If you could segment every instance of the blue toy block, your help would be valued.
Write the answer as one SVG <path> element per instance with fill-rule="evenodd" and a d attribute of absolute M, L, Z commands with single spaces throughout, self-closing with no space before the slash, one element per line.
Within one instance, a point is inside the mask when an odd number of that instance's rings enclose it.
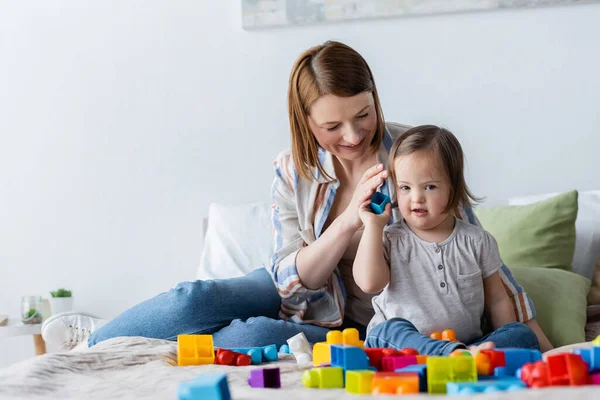
<path fill-rule="evenodd" d="M 539 350 L 524 349 L 516 348 L 507 348 L 505 349 L 497 349 L 497 351 L 503 352 L 505 356 L 505 367 L 497 367 L 494 371 L 494 376 L 500 378 L 516 376 L 516 372 L 525 364 L 543 360 Z"/>
<path fill-rule="evenodd" d="M 273 345 L 263 346 L 262 349 L 262 353 L 264 360 L 269 361 L 267 362 L 277 361 L 278 359 L 278 352 L 275 344 L 271 344 Z"/>
<path fill-rule="evenodd" d="M 239 348 L 233 348 L 229 350 L 236 352 L 244 354 L 250 355 L 252 360 L 252 365 L 257 365 L 267 361 L 278 361 L 278 354 L 277 349 L 275 344 L 261 347 Z"/>
<path fill-rule="evenodd" d="M 520 376 L 519 374 L 521 369 L 517 369 L 516 376 L 506 376 L 498 377 L 491 375 L 488 376 L 484 375 L 479 375 L 478 377 L 478 381 L 503 381 L 501 382 L 510 381 L 521 381 Z"/>
<path fill-rule="evenodd" d="M 230 400 L 231 398 L 227 379 L 225 374 L 204 374 L 190 381 L 181 383 L 178 387 L 178 400 Z"/>
<path fill-rule="evenodd" d="M 370 207 L 374 214 L 381 214 L 385 211 L 385 207 L 389 202 L 390 204 L 390 198 L 386 195 L 380 192 L 375 192 L 371 199 Z"/>
<path fill-rule="evenodd" d="M 489 393 L 503 391 L 512 392 L 526 389 L 525 383 L 521 381 L 511 379 L 509 380 L 496 380 L 473 382 L 447 382 L 447 395 L 459 395 L 468 396 L 479 393 Z"/>
<path fill-rule="evenodd" d="M 587 363 L 589 368 L 588 372 L 591 373 L 600 371 L 600 347 L 596 346 L 586 349 L 577 349 L 573 351 L 573 354 L 577 354 L 581 356 L 583 360 Z"/>
<path fill-rule="evenodd" d="M 402 368 L 394 370 L 397 372 L 414 372 L 418 373 L 419 377 L 419 392 L 427 392 L 427 376 L 426 371 L 427 367 L 426 364 L 415 364 L 417 365 L 412 365 Z"/>
<path fill-rule="evenodd" d="M 372 369 L 369 364 L 369 360 L 364 350 L 358 347 L 341 345 L 330 345 L 331 357 L 331 367 L 342 367 L 344 371 L 353 370 L 367 370 Z"/>
<path fill-rule="evenodd" d="M 289 346 L 286 344 L 285 344 L 281 346 L 279 350 L 279 353 L 290 354 Z"/>

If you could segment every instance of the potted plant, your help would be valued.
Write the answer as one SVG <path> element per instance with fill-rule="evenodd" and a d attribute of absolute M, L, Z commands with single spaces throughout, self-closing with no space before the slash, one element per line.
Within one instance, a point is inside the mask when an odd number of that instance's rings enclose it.
<path fill-rule="evenodd" d="M 49 300 L 52 314 L 58 314 L 64 312 L 71 311 L 73 307 L 73 300 L 71 291 L 61 288 L 50 293 L 52 297 Z"/>

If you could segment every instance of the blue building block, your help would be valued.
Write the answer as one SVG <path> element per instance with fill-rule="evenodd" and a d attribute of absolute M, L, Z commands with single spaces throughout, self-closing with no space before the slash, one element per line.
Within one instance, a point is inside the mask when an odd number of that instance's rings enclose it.
<path fill-rule="evenodd" d="M 520 369 L 518 369 L 516 375 L 517 376 L 506 376 L 498 377 L 491 375 L 488 376 L 484 375 L 479 375 L 478 377 L 478 381 L 504 381 L 502 382 L 509 381 L 521 381 L 520 377 L 519 372 L 520 374 Z"/>
<path fill-rule="evenodd" d="M 278 361 L 278 352 L 275 344 L 261 347 L 239 348 L 233 348 L 229 350 L 236 352 L 244 354 L 250 355 L 252 360 L 252 364 L 255 365 L 261 364 L 263 362 L 274 361 Z"/>
<path fill-rule="evenodd" d="M 371 199 L 370 207 L 374 214 L 381 214 L 385 211 L 385 207 L 389 202 L 390 204 L 390 198 L 386 195 L 380 192 L 375 192 Z"/>
<path fill-rule="evenodd" d="M 281 346 L 279 350 L 279 353 L 290 354 L 289 346 L 286 344 L 285 344 Z"/>
<path fill-rule="evenodd" d="M 584 361 L 588 364 L 589 368 L 588 372 L 591 373 L 600 371 L 600 347 L 596 346 L 586 349 L 577 349 L 573 351 L 573 354 L 577 354 L 581 356 Z"/>
<path fill-rule="evenodd" d="M 395 372 L 414 372 L 418 373 L 419 377 L 419 392 L 428 392 L 427 385 L 427 376 L 426 371 L 427 367 L 426 364 L 416 364 L 418 365 L 413 365 L 398 369 L 395 370 Z"/>
<path fill-rule="evenodd" d="M 331 367 L 342 367 L 344 371 L 353 370 L 367 370 L 372 369 L 369 364 L 369 360 L 364 350 L 358 347 L 341 345 L 330 345 L 331 357 Z"/>
<path fill-rule="evenodd" d="M 204 374 L 190 381 L 180 383 L 178 390 L 178 400 L 230 400 L 231 398 L 227 379 L 225 374 Z"/>
<path fill-rule="evenodd" d="M 505 356 L 505 367 L 497 367 L 494 371 L 494 376 L 500 378 L 516 376 L 516 372 L 525 364 L 542 360 L 541 354 L 539 350 L 524 349 L 516 348 L 508 348 L 504 349 L 497 349 L 497 351 L 503 352 Z"/>
<path fill-rule="evenodd" d="M 503 391 L 511 392 L 526 389 L 525 383 L 517 380 L 510 379 L 508 380 L 493 380 L 474 382 L 447 382 L 447 395 L 461 395 L 468 396 L 479 393 L 489 393 Z"/>

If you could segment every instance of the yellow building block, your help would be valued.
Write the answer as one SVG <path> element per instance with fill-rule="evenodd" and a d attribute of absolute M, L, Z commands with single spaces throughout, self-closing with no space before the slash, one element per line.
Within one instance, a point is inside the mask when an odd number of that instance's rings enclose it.
<path fill-rule="evenodd" d="M 184 366 L 197 365 L 214 364 L 215 358 L 214 345 L 212 335 L 178 335 L 177 354 L 178 366 Z"/>
<path fill-rule="evenodd" d="M 327 333 L 326 338 L 326 342 L 320 342 L 315 344 L 313 348 L 313 365 L 318 368 L 322 365 L 331 363 L 330 345 L 346 345 L 358 347 L 364 349 L 364 342 L 359 339 L 359 333 L 357 329 L 353 328 L 346 328 L 343 332 L 338 330 L 332 330 Z"/>
<path fill-rule="evenodd" d="M 372 383 L 374 375 L 374 371 L 366 370 L 350 370 L 346 372 L 346 392 L 354 394 L 370 394 L 372 391 Z"/>
<path fill-rule="evenodd" d="M 598 335 L 593 341 L 593 345 L 596 346 L 600 346 L 600 335 Z"/>

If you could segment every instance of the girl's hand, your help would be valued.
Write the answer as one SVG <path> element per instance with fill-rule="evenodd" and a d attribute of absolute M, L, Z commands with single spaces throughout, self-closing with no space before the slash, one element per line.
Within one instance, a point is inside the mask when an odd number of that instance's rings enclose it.
<path fill-rule="evenodd" d="M 388 176 L 388 171 L 383 169 L 383 164 L 378 164 L 366 170 L 355 190 L 352 198 L 349 204 L 340 217 L 343 217 L 348 225 L 348 227 L 355 231 L 359 229 L 363 222 L 358 212 L 363 204 L 368 201 L 370 203 L 371 197 Z"/>
<path fill-rule="evenodd" d="M 365 226 L 375 226 L 379 227 L 383 230 L 388 222 L 391 216 L 391 203 L 386 204 L 383 214 L 375 214 L 370 207 L 371 199 L 366 200 L 368 201 L 363 202 L 360 208 L 358 213 L 360 219 Z"/>

